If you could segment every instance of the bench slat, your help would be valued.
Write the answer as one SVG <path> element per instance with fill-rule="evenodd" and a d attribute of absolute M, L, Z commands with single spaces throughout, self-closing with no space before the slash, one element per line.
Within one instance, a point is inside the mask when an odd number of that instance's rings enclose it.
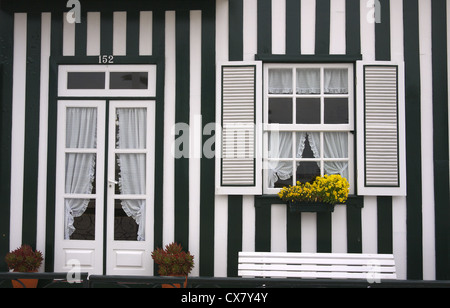
<path fill-rule="evenodd" d="M 342 253 L 300 253 L 266 252 L 239 252 L 238 275 L 245 277 L 275 277 L 298 278 L 326 278 L 357 279 L 368 279 L 372 277 L 379 279 L 396 279 L 396 273 L 394 256 L 391 254 L 372 254 Z"/>

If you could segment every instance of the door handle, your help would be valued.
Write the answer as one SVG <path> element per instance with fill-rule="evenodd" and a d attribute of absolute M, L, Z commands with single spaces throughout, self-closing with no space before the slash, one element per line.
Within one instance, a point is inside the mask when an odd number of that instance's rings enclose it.
<path fill-rule="evenodd" d="M 111 184 L 115 184 L 115 185 L 119 184 L 119 182 L 114 180 L 108 179 L 108 182 L 111 186 Z"/>

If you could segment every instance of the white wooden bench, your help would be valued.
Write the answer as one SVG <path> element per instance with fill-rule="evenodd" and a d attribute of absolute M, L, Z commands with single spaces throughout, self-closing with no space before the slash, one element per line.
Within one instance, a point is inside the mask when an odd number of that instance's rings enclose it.
<path fill-rule="evenodd" d="M 289 253 L 267 252 L 239 252 L 238 261 L 238 275 L 242 277 L 298 278 L 361 279 L 367 280 L 370 282 L 378 282 L 382 279 L 397 279 L 394 258 L 392 254 L 327 253 Z"/>

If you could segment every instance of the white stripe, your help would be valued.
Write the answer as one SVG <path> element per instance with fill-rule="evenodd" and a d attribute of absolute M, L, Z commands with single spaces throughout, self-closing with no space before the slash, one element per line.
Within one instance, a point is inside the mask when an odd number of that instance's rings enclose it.
<path fill-rule="evenodd" d="M 257 0 L 244 0 L 243 3 L 243 18 L 244 22 L 243 27 L 243 39 L 244 61 L 253 61 L 254 57 L 257 52 Z"/>
<path fill-rule="evenodd" d="M 201 41 L 202 19 L 201 11 L 191 11 L 190 18 L 190 111 L 190 138 L 189 147 L 190 151 L 189 168 L 189 251 L 195 256 L 197 256 L 196 265 L 190 275 L 195 276 L 199 275 L 198 257 L 200 253 L 200 190 L 201 166 L 200 159 L 202 151 L 202 128 L 201 105 Z"/>
<path fill-rule="evenodd" d="M 74 56 L 75 54 L 75 23 L 69 23 L 66 18 L 67 14 L 68 13 L 64 13 L 63 16 L 63 55 L 66 56 Z"/>
<path fill-rule="evenodd" d="M 139 43 L 140 52 L 138 53 L 142 56 L 147 55 L 152 55 L 152 50 L 153 44 L 152 40 L 153 28 L 153 13 L 150 11 L 140 11 L 140 22 Z"/>
<path fill-rule="evenodd" d="M 361 211 L 362 229 L 362 253 L 377 253 L 378 249 L 377 240 L 377 204 L 377 198 L 372 196 L 364 196 L 364 206 Z"/>
<path fill-rule="evenodd" d="M 243 196 L 243 211 L 242 218 L 243 222 L 242 231 L 242 251 L 255 251 L 255 215 L 254 196 Z"/>
<path fill-rule="evenodd" d="M 316 0 L 307 0 L 305 1 L 301 1 L 301 54 L 315 54 L 315 45 L 316 11 Z"/>
<path fill-rule="evenodd" d="M 370 3 L 374 3 L 374 1 L 361 1 L 360 6 L 361 42 L 361 51 L 363 58 L 363 60 L 368 61 L 375 61 L 375 25 L 374 20 L 370 18 L 373 17 L 374 7 L 366 7 Z"/>
<path fill-rule="evenodd" d="M 330 54 L 346 54 L 346 8 L 345 0 L 334 0 L 330 2 Z"/>
<path fill-rule="evenodd" d="M 431 21 L 431 0 L 419 1 L 419 36 L 420 60 L 421 82 L 421 136 L 416 136 L 422 139 L 422 204 L 423 236 L 423 279 L 435 279 L 435 255 L 434 200 L 434 187 L 433 142 L 433 105 L 432 107 L 433 98 L 432 61 Z"/>
<path fill-rule="evenodd" d="M 87 15 L 87 55 L 90 56 L 100 55 L 100 31 L 101 33 L 100 23 L 101 17 L 99 12 L 88 12 Z"/>
<path fill-rule="evenodd" d="M 272 54 L 285 54 L 286 48 L 286 0 L 278 0 L 276 1 L 272 1 Z"/>
<path fill-rule="evenodd" d="M 126 44 L 127 22 L 127 12 L 114 12 L 113 15 L 113 55 L 126 55 Z"/>
<path fill-rule="evenodd" d="M 11 204 L 10 225 L 10 248 L 14 249 L 22 244 L 22 225 L 23 203 L 23 186 L 24 164 L 25 121 L 26 58 L 27 42 L 27 13 L 15 13 L 14 18 L 14 48 L 13 71 L 12 113 L 11 151 L 11 195 L 10 200 Z"/>
<path fill-rule="evenodd" d="M 286 204 L 272 204 L 271 207 L 271 252 L 287 252 L 287 219 Z"/>
<path fill-rule="evenodd" d="M 332 213 L 332 223 L 331 221 L 332 227 L 332 253 L 347 253 L 347 209 L 345 205 L 336 205 L 335 208 L 334 213 Z"/>
<path fill-rule="evenodd" d="M 228 39 L 229 33 L 229 28 L 228 21 L 229 11 L 228 0 L 216 0 L 216 63 L 228 61 L 229 57 L 228 53 L 229 47 Z"/>
<path fill-rule="evenodd" d="M 399 279 L 406 279 L 407 248 L 406 241 L 406 218 L 407 212 L 406 205 L 406 197 L 393 197 L 393 253 L 395 257 L 397 277 Z M 391 0 L 390 4 L 391 40 L 391 57 L 392 61 L 404 61 L 403 16 L 403 0 Z"/>
<path fill-rule="evenodd" d="M 304 212 L 306 213 L 301 213 L 301 252 L 317 252 L 317 213 L 310 213 Z"/>
<path fill-rule="evenodd" d="M 175 11 L 166 11 L 165 44 L 166 58 L 165 71 L 165 99 L 164 122 L 164 163 L 163 186 L 163 245 L 168 244 L 174 240 L 174 179 L 175 165 L 173 153 L 174 139 L 175 112 L 176 72 L 176 53 L 175 30 Z"/>
<path fill-rule="evenodd" d="M 47 182 L 47 152 L 48 142 L 47 138 L 48 134 L 48 106 L 49 70 L 49 61 L 51 41 L 51 13 L 42 13 L 42 26 L 41 35 L 42 39 L 41 52 L 41 76 L 40 95 L 39 150 L 38 183 L 37 210 L 37 249 L 45 254 L 46 206 Z"/>

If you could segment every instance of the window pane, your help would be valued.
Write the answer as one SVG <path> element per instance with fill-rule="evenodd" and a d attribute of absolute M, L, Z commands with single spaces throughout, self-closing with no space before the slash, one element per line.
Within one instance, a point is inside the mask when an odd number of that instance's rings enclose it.
<path fill-rule="evenodd" d="M 328 132 L 324 134 L 324 158 L 348 158 L 348 132 Z"/>
<path fill-rule="evenodd" d="M 110 89 L 148 89 L 148 72 L 110 72 Z"/>
<path fill-rule="evenodd" d="M 67 219 L 67 216 L 65 221 L 70 223 L 64 227 L 67 229 L 65 230 L 66 236 L 69 236 L 69 240 L 95 240 L 95 200 L 73 199 L 65 199 L 65 206 L 68 208 L 65 215 L 71 215 L 73 219 L 73 223 L 71 223 L 72 219 Z"/>
<path fill-rule="evenodd" d="M 324 120 L 325 124 L 349 124 L 349 119 L 348 100 L 347 98 L 326 98 L 324 106 Z"/>
<path fill-rule="evenodd" d="M 269 94 L 293 94 L 292 87 L 292 69 L 270 69 L 269 72 Z"/>
<path fill-rule="evenodd" d="M 316 177 L 321 175 L 320 169 L 319 166 L 320 162 L 306 161 L 308 162 L 303 161 L 298 164 L 296 174 L 296 181 L 298 181 L 302 183 L 310 182 L 312 183 L 316 178 Z"/>
<path fill-rule="evenodd" d="M 348 69 L 324 69 L 324 94 L 348 94 Z"/>
<path fill-rule="evenodd" d="M 297 133 L 297 135 L 298 135 L 302 134 L 302 138 L 303 142 L 298 144 L 297 154 L 297 158 L 320 158 L 321 154 L 320 137 L 320 132 L 316 132 L 312 133 L 305 133 L 307 134 Z M 300 139 L 300 137 L 297 138 Z"/>
<path fill-rule="evenodd" d="M 296 124 L 321 124 L 321 113 L 320 98 L 297 98 L 296 104 Z"/>
<path fill-rule="evenodd" d="M 296 90 L 297 94 L 320 94 L 321 90 L 320 89 L 320 69 L 297 69 L 297 81 Z"/>
<path fill-rule="evenodd" d="M 131 241 L 140 241 L 144 240 L 145 220 L 144 221 L 145 213 L 145 200 L 115 200 L 114 215 L 114 240 Z"/>
<path fill-rule="evenodd" d="M 281 188 L 286 186 L 293 185 L 293 161 L 269 161 L 269 170 L 268 174 L 269 178 L 269 187 L 276 188 Z"/>
<path fill-rule="evenodd" d="M 67 79 L 67 89 L 105 89 L 105 72 L 68 72 Z"/>
<path fill-rule="evenodd" d="M 292 124 L 292 109 L 293 111 L 292 103 L 292 99 L 288 98 L 269 98 L 269 123 Z"/>
<path fill-rule="evenodd" d="M 292 158 L 292 147 L 293 143 L 292 140 L 292 132 L 271 132 L 269 135 L 269 158 Z"/>

